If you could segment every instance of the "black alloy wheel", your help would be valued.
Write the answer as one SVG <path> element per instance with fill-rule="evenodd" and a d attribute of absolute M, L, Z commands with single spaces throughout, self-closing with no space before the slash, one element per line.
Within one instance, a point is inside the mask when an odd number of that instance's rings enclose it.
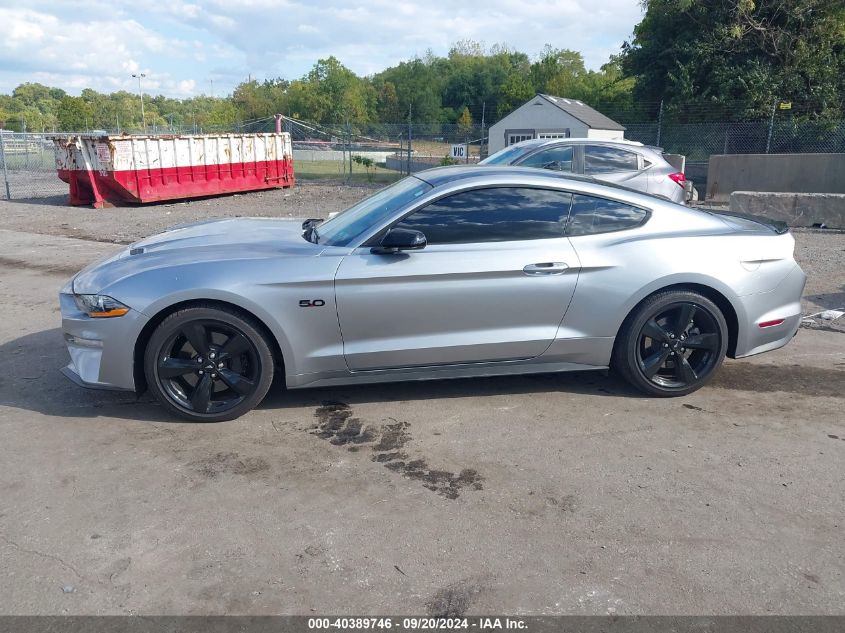
<path fill-rule="evenodd" d="M 614 364 L 628 381 L 645 392 L 661 396 L 685 395 L 702 387 L 724 360 L 727 347 L 727 326 L 723 315 L 717 306 L 707 298 L 696 293 L 683 291 L 670 291 L 655 295 L 645 301 L 626 321 L 618 338 L 614 356 Z"/>
<path fill-rule="evenodd" d="M 266 394 L 273 376 L 273 359 L 269 346 L 256 323 L 244 316 L 228 310 L 216 308 L 195 307 L 179 311 L 166 318 L 155 331 L 148 346 L 145 362 L 148 386 L 162 403 L 177 414 L 195 421 L 219 421 L 238 417 L 255 406 Z"/>

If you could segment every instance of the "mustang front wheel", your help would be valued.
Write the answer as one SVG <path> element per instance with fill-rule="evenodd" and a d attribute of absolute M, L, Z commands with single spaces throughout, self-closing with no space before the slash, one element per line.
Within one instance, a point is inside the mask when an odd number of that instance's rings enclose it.
<path fill-rule="evenodd" d="M 234 419 L 252 409 L 264 398 L 272 382 L 274 369 L 271 349 L 258 324 L 246 316 L 225 308 L 200 306 L 185 308 L 166 317 L 154 332 L 147 346 L 145 357 L 145 373 L 148 387 L 165 407 L 181 416 L 194 421 L 210 422 Z"/>
<path fill-rule="evenodd" d="M 646 393 L 657 396 L 680 396 L 693 392 L 705 384 L 722 363 L 727 349 L 727 326 L 723 314 L 711 300 L 695 292 L 683 291 L 666 291 L 649 297 L 626 320 L 619 334 L 614 351 L 613 365 L 628 382 Z"/>

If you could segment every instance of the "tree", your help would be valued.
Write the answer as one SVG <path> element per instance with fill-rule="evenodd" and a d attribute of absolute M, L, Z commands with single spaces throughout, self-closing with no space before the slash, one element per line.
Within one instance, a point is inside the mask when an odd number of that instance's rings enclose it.
<path fill-rule="evenodd" d="M 398 66 L 390 68 L 379 74 L 374 78 L 394 84 L 397 95 L 398 104 L 403 120 L 407 120 L 410 106 L 413 121 L 420 122 L 430 122 L 439 121 L 442 103 L 441 94 L 441 77 L 434 71 L 433 64 L 437 61 L 430 57 L 425 60 L 417 58 L 407 62 L 401 62 Z"/>
<path fill-rule="evenodd" d="M 374 80 L 373 86 L 376 92 L 376 113 L 378 121 L 386 123 L 396 123 L 402 121 L 402 113 L 397 92 L 396 87 L 391 81 Z"/>
<path fill-rule="evenodd" d="M 512 73 L 507 78 L 501 88 L 499 102 L 495 112 L 500 118 L 505 116 L 534 96 L 536 92 L 529 78 L 520 73 Z"/>
<path fill-rule="evenodd" d="M 81 131 L 88 130 L 93 123 L 93 114 L 91 108 L 87 102 L 81 97 L 63 96 L 59 103 L 57 115 L 60 128 L 64 131 Z"/>
<path fill-rule="evenodd" d="M 467 136 L 471 134 L 474 126 L 472 117 L 470 113 L 469 108 L 465 107 L 462 112 L 457 121 L 459 133 L 464 136 Z"/>
<path fill-rule="evenodd" d="M 370 119 L 370 86 L 364 82 L 335 58 L 332 56 L 318 61 L 307 75 L 293 85 L 300 110 L 304 110 L 304 117 L 323 123 L 339 123 L 348 120 L 355 123 L 364 123 Z"/>
<path fill-rule="evenodd" d="M 624 45 L 623 71 L 636 77 L 635 95 L 638 99 L 653 102 L 696 104 L 713 118 L 732 112 L 739 115 L 762 117 L 768 113 L 775 98 L 805 104 L 807 114 L 826 116 L 841 115 L 845 105 L 845 4 L 828 0 L 644 0 L 646 11 L 642 22 L 635 28 L 633 41 Z"/>

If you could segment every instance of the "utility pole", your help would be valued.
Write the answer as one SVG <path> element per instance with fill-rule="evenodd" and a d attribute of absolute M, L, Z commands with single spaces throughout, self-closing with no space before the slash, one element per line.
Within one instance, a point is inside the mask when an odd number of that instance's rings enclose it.
<path fill-rule="evenodd" d="M 141 84 L 141 79 L 147 76 L 143 73 L 139 73 L 137 74 L 132 74 L 132 77 L 138 79 L 139 92 L 139 96 L 141 105 L 142 123 L 144 134 L 148 133 L 145 120 L 144 105 L 143 94 Z"/>
<path fill-rule="evenodd" d="M 210 79 L 211 91 L 211 97 L 213 100 L 214 96 L 214 88 L 213 79 Z"/>
<path fill-rule="evenodd" d="M 771 141 L 772 139 L 774 122 L 778 99 L 776 96 L 773 100 L 770 122 L 767 139 L 766 148 L 766 154 L 770 154 Z"/>

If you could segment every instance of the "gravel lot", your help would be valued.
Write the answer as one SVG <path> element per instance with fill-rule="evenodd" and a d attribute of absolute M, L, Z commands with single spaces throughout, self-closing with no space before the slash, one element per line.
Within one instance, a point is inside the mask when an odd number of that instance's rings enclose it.
<path fill-rule="evenodd" d="M 127 244 L 175 225 L 219 217 L 257 216 L 264 217 L 326 217 L 330 212 L 344 209 L 371 193 L 378 190 L 379 186 L 352 186 L 306 183 L 286 190 L 282 189 L 178 202 L 129 207 L 99 209 L 66 206 L 66 196 L 18 201 L 0 201 L 0 211 L 3 228 L 42 234 L 73 237 L 89 240 Z"/>
<path fill-rule="evenodd" d="M 173 224 L 224 215 L 316 216 L 344 207 L 368 192 L 362 188 L 306 185 L 291 190 L 137 209 L 72 209 L 54 204 L 0 203 L 0 614 L 322 614 L 329 613 L 696 614 L 845 614 L 845 549 L 842 541 L 845 457 L 845 336 L 828 325 L 800 331 L 794 342 L 777 352 L 726 363 L 713 383 L 681 399 L 646 399 L 612 377 L 586 373 L 273 392 L 260 408 L 234 422 L 204 425 L 175 422 L 147 396 L 80 390 L 57 371 L 67 362 L 55 293 L 74 270 L 109 250 Z M 797 231 L 797 255 L 808 274 L 807 308 L 840 306 L 845 292 L 845 233 Z M 336 429 L 353 422 L 373 431 L 371 440 L 355 445 Z M 385 451 L 404 452 L 406 466 L 386 466 Z"/>

